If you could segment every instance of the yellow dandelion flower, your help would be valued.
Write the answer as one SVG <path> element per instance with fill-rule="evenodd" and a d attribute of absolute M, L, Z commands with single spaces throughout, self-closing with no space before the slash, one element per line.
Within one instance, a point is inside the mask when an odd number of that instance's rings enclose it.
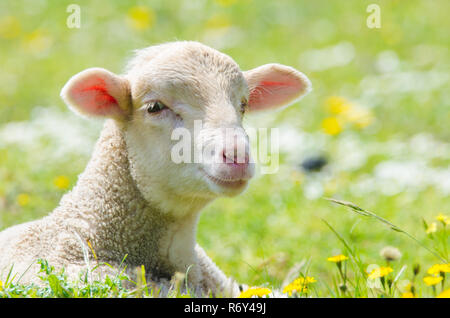
<path fill-rule="evenodd" d="M 342 255 L 338 255 L 327 258 L 327 261 L 334 262 L 336 263 L 341 262 L 349 259 L 348 258 L 348 257 L 344 255 L 340 254 Z"/>
<path fill-rule="evenodd" d="M 127 18 L 127 22 L 130 27 L 137 30 L 144 30 L 150 28 L 154 25 L 156 18 L 154 11 L 150 8 L 145 6 L 135 6 L 130 8 L 128 12 Z"/>
<path fill-rule="evenodd" d="M 305 286 L 298 285 L 300 286 L 298 286 L 290 284 L 283 289 L 283 293 L 287 293 L 290 297 L 295 292 L 307 293 L 308 292 L 308 288 Z"/>
<path fill-rule="evenodd" d="M 438 298 L 450 298 L 450 289 L 448 289 L 446 290 L 441 292 L 437 297 Z"/>
<path fill-rule="evenodd" d="M 441 273 L 441 272 L 445 273 L 449 273 L 450 271 L 450 264 L 435 264 L 429 268 L 427 272 L 428 274 L 433 275 L 437 275 Z"/>
<path fill-rule="evenodd" d="M 352 107 L 352 105 L 349 101 L 342 97 L 338 96 L 330 96 L 325 102 L 325 104 L 329 112 L 336 115 L 348 112 Z"/>
<path fill-rule="evenodd" d="M 292 296 L 292 293 L 297 292 L 301 292 L 306 293 L 308 290 L 307 286 L 312 283 L 315 283 L 316 281 L 314 277 L 310 277 L 308 276 L 306 277 L 299 277 L 289 284 L 283 289 L 283 293 L 288 293 L 289 296 Z"/>
<path fill-rule="evenodd" d="M 435 222 L 431 222 L 428 226 L 428 228 L 426 230 L 426 234 L 431 234 L 436 232 L 437 230 L 437 223 Z"/>
<path fill-rule="evenodd" d="M 25 49 L 34 54 L 40 54 L 40 53 L 48 51 L 53 44 L 53 40 L 51 36 L 45 30 L 41 29 L 37 29 L 32 32 L 25 37 L 24 43 Z"/>
<path fill-rule="evenodd" d="M 314 277 L 310 277 L 308 276 L 306 277 L 301 277 L 297 279 L 300 283 L 308 284 L 317 282 L 317 281 Z"/>
<path fill-rule="evenodd" d="M 39 54 L 45 52 L 49 50 L 53 43 L 53 39 L 52 38 L 48 33 L 48 32 L 42 29 L 37 29 L 26 36 L 24 40 L 24 46 L 26 50 L 34 54 Z"/>
<path fill-rule="evenodd" d="M 372 114 L 369 110 L 359 107 L 358 108 L 354 107 L 349 111 L 344 113 L 342 118 L 346 121 L 353 123 L 356 127 L 361 129 L 366 127 L 370 125 L 373 121 L 373 119 L 374 119 Z"/>
<path fill-rule="evenodd" d="M 425 276 L 423 280 L 427 286 L 433 286 L 441 282 L 443 278 L 442 276 Z"/>
<path fill-rule="evenodd" d="M 436 215 L 436 220 L 440 221 L 441 222 L 446 225 L 450 224 L 450 218 L 447 216 L 441 213 L 437 216 Z"/>
<path fill-rule="evenodd" d="M 0 291 L 4 290 L 3 289 L 3 283 L 0 279 Z"/>
<path fill-rule="evenodd" d="M 30 201 L 30 197 L 29 195 L 25 193 L 20 193 L 16 198 L 17 203 L 22 207 L 28 205 Z"/>
<path fill-rule="evenodd" d="M 271 292 L 271 290 L 267 288 L 251 287 L 245 291 L 241 292 L 241 294 L 237 297 L 240 298 L 251 298 L 255 296 L 258 297 L 262 297 L 270 294 Z"/>
<path fill-rule="evenodd" d="M 374 118 L 372 112 L 368 109 L 356 106 L 345 98 L 338 96 L 333 96 L 328 98 L 325 102 L 326 107 L 329 112 L 337 116 L 340 120 L 340 121 L 345 123 L 347 122 L 351 123 L 358 128 L 362 129 L 368 126 L 373 122 Z"/>
<path fill-rule="evenodd" d="M 322 121 L 321 126 L 324 133 L 331 135 L 337 135 L 342 132 L 343 128 L 338 118 L 334 117 L 327 117 L 329 118 L 326 118 Z"/>
<path fill-rule="evenodd" d="M 384 277 L 391 273 L 394 270 L 390 267 L 385 267 L 381 266 L 381 267 L 376 268 L 369 273 L 368 278 L 373 280 L 379 278 Z"/>
<path fill-rule="evenodd" d="M 401 298 L 415 298 L 415 295 L 411 292 L 404 292 L 406 293 L 402 293 Z"/>
<path fill-rule="evenodd" d="M 61 189 L 63 190 L 68 188 L 70 184 L 70 182 L 69 178 L 63 175 L 59 176 L 58 175 L 55 179 L 54 177 L 53 183 L 56 188 Z"/>
<path fill-rule="evenodd" d="M 5 16 L 0 18 L 0 38 L 8 39 L 12 39 L 17 37 L 20 35 L 21 29 L 21 25 L 19 19 L 13 16 Z"/>

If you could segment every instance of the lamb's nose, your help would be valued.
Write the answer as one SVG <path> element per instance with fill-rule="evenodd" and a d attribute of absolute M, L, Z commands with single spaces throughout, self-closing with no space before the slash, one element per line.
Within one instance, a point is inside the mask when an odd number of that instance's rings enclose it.
<path fill-rule="evenodd" d="M 234 146 L 235 147 L 231 147 L 231 149 L 224 149 L 223 152 L 223 162 L 228 164 L 237 165 L 248 165 L 249 163 L 249 156 L 247 151 L 239 151 L 238 147 Z"/>

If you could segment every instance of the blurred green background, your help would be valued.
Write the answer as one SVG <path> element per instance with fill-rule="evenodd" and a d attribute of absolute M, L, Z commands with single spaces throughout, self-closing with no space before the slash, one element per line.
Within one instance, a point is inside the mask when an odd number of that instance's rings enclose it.
<path fill-rule="evenodd" d="M 312 81 L 314 90 L 300 102 L 280 112 L 247 116 L 246 126 L 278 127 L 281 138 L 281 165 L 277 174 L 258 176 L 242 196 L 217 200 L 201 216 L 198 239 L 215 262 L 228 274 L 250 285 L 280 285 L 291 267 L 302 260 L 309 260 L 309 273 L 316 277 L 319 285 L 327 281 L 333 266 L 325 258 L 346 251 L 322 220 L 326 220 L 357 249 L 366 264 L 383 263 L 378 250 L 387 245 L 397 246 L 403 255 L 395 270 L 403 264 L 431 265 L 436 259 L 409 239 L 379 223 L 352 213 L 323 199 L 333 197 L 351 201 L 388 219 L 432 248 L 434 243 L 423 227 L 422 218 L 431 224 L 438 213 L 450 214 L 450 144 L 449 1 L 390 0 L 382 1 L 310 1 L 286 0 L 276 1 L 238 0 L 81 1 L 20 0 L 0 1 L 0 229 L 45 215 L 55 207 L 63 193 L 72 187 L 85 165 L 101 128 L 101 122 L 83 120 L 70 112 L 59 97 L 60 89 L 71 76 L 88 67 L 103 67 L 120 74 L 134 49 L 174 40 L 197 40 L 229 54 L 245 70 L 267 63 L 275 62 L 290 65 L 304 72 Z M 368 28 L 366 7 L 374 2 L 381 8 L 381 28 Z M 81 9 L 81 28 L 67 28 L 68 4 L 78 4 Z M 321 170 L 304 169 L 301 164 L 322 157 L 328 162 Z"/>

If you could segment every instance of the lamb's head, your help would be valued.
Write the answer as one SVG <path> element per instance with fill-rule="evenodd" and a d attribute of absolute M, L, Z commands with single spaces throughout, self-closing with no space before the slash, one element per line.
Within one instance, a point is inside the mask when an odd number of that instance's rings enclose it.
<path fill-rule="evenodd" d="M 132 175 L 145 198 L 161 204 L 166 209 L 175 208 L 166 202 L 180 201 L 185 203 L 206 202 L 218 196 L 239 194 L 245 187 L 255 171 L 250 157 L 248 137 L 242 127 L 242 119 L 246 112 L 283 107 L 300 98 L 310 90 L 310 83 L 306 76 L 292 68 L 277 64 L 267 64 L 242 73 L 239 67 L 229 56 L 196 42 L 174 42 L 151 47 L 137 51 L 124 75 L 116 75 L 104 69 L 94 68 L 83 71 L 71 78 L 62 91 L 62 97 L 71 108 L 84 115 L 114 118 L 124 132 Z"/>

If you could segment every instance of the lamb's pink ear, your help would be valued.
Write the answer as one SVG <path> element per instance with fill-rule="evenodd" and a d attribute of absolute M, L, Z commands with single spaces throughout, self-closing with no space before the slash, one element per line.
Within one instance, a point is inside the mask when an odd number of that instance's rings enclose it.
<path fill-rule="evenodd" d="M 279 64 L 267 64 L 244 72 L 244 76 L 247 81 L 250 93 L 249 97 L 248 106 L 251 111 L 277 108 L 291 104 L 307 94 L 312 88 L 311 83 L 305 75 L 291 67 Z"/>
<path fill-rule="evenodd" d="M 105 69 L 99 68 L 89 68 L 77 74 L 70 79 L 63 88 L 61 92 L 61 96 L 68 106 L 77 113 L 91 117 L 108 117 L 118 119 L 122 119 L 126 117 L 131 109 L 129 89 L 129 85 L 127 80 Z"/>

